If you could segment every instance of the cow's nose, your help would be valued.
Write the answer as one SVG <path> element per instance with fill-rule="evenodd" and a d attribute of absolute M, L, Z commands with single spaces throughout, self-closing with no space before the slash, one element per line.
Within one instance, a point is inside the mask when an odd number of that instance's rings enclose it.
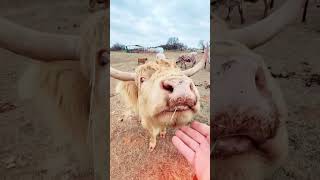
<path fill-rule="evenodd" d="M 182 105 L 193 106 L 195 105 L 197 100 L 196 97 L 194 90 L 194 85 L 192 82 L 192 81 L 181 79 L 169 79 L 167 80 L 163 80 L 161 83 L 161 88 L 167 92 L 168 92 L 169 102 L 169 106 L 177 106 Z"/>
<path fill-rule="evenodd" d="M 266 106 L 264 103 L 266 99 L 270 98 L 270 90 L 266 81 L 266 73 L 262 66 L 256 62 L 244 59 L 234 60 L 225 62 L 220 65 L 220 68 L 216 67 L 215 72 L 214 78 L 215 86 L 213 95 L 215 99 L 216 111 L 221 111 L 218 109 L 227 107 L 234 106 L 245 108 L 254 107 L 264 108 Z"/>

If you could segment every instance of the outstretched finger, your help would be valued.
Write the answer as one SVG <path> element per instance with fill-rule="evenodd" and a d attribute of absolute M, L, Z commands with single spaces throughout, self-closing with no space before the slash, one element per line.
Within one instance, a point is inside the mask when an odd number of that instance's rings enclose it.
<path fill-rule="evenodd" d="M 200 144 L 204 142 L 207 142 L 207 140 L 205 136 L 204 136 L 200 133 L 192 128 L 188 127 L 181 127 L 180 129 L 193 139 Z"/>
<path fill-rule="evenodd" d="M 182 131 L 181 130 L 177 130 L 175 134 L 177 134 L 175 135 L 181 139 L 179 140 L 181 140 L 194 151 L 196 151 L 199 147 L 200 146 L 199 143 L 198 143 L 193 139 L 186 134 Z"/>
<path fill-rule="evenodd" d="M 187 145 L 183 143 L 183 141 L 176 136 L 173 136 L 172 141 L 175 146 L 178 150 L 187 160 L 191 165 L 193 162 L 194 156 L 195 154 L 193 150 L 192 152 L 192 148 L 191 150 Z"/>
<path fill-rule="evenodd" d="M 201 123 L 197 121 L 194 121 L 191 123 L 191 127 L 199 132 L 204 136 L 206 137 L 210 136 L 210 127 L 207 125 L 203 123 Z"/>

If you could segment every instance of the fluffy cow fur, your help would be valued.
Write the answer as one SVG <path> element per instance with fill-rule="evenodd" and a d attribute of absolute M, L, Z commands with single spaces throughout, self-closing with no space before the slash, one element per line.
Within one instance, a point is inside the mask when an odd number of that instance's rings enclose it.
<path fill-rule="evenodd" d="M 106 87 L 104 87 L 107 82 L 106 67 L 100 67 L 96 59 L 96 55 L 98 51 L 103 45 L 105 37 L 101 37 L 105 27 L 104 14 L 98 13 L 91 16 L 82 26 L 81 45 L 81 56 L 80 61 L 61 61 L 46 63 L 41 62 L 32 64 L 22 76 L 18 84 L 19 94 L 21 98 L 31 100 L 30 104 L 40 120 L 46 124 L 53 133 L 56 143 L 71 143 L 73 146 L 73 150 L 78 159 L 82 161 L 82 166 L 88 167 L 92 167 L 92 151 L 90 133 L 90 124 L 89 120 L 97 117 L 94 116 L 104 116 L 96 118 L 103 119 L 108 113 L 102 114 L 96 109 L 105 109 L 103 103 L 105 104 L 107 96 L 104 92 Z M 99 151 L 103 148 L 99 148 L 97 154 Z"/>
<path fill-rule="evenodd" d="M 120 95 L 123 99 L 125 103 L 132 112 L 133 113 L 136 115 L 138 115 L 138 105 L 137 107 L 138 101 L 138 88 L 135 83 L 134 81 L 129 81 L 125 82 L 119 82 L 116 88 L 116 92 L 120 94 Z"/>
<path fill-rule="evenodd" d="M 41 63 L 37 65 L 31 65 L 21 78 L 19 84 L 19 94 L 22 99 L 32 99 L 29 105 L 32 105 L 34 111 L 40 116 L 35 119 L 41 119 L 41 123 L 45 123 L 53 133 L 55 141 L 58 144 L 65 142 L 71 142 L 75 145 L 73 150 L 81 159 L 85 158 L 83 154 L 89 155 L 89 151 L 86 140 L 87 136 L 88 120 L 89 112 L 90 90 L 88 85 L 88 81 L 79 70 L 79 63 L 73 62 L 61 62 L 57 63 Z M 83 163 L 87 163 L 88 159 L 83 161 Z"/>

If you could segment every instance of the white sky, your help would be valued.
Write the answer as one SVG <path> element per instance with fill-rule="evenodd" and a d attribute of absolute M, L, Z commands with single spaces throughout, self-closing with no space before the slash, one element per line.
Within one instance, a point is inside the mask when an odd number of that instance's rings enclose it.
<path fill-rule="evenodd" d="M 132 45 L 137 44 L 149 47 L 165 44 L 169 37 L 178 37 L 180 41 L 190 47 L 198 48 L 199 39 L 200 40 L 210 41 L 210 0 L 160 0 L 156 1 L 146 0 L 112 0 L 110 10 L 110 43 L 111 47 L 116 42 L 127 45 Z"/>

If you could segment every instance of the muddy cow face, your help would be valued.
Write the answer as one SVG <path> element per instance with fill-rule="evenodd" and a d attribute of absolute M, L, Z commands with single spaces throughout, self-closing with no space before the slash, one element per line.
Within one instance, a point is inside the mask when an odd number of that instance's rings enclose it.
<path fill-rule="evenodd" d="M 138 108 L 140 109 L 139 113 L 144 117 L 150 119 L 155 119 L 162 124 L 171 125 L 182 125 L 190 121 L 191 121 L 193 115 L 198 112 L 200 108 L 199 97 L 199 93 L 191 78 L 187 77 L 181 70 L 177 68 L 174 61 L 168 60 L 158 60 L 139 66 L 136 70 L 136 84 L 138 87 Z"/>
<path fill-rule="evenodd" d="M 273 171 L 278 168 L 286 157 L 288 149 L 287 132 L 285 123 L 287 116 L 287 112 L 285 104 L 279 88 L 275 83 L 264 63 L 261 57 L 251 50 L 264 44 L 274 37 L 299 16 L 301 8 L 305 0 L 297 0 L 295 1 L 287 1 L 279 8 L 266 18 L 260 21 L 244 27 L 232 29 L 218 17 L 212 14 L 211 19 L 211 36 L 213 40 L 213 51 L 211 54 L 213 64 L 213 93 L 211 93 L 213 100 L 211 123 L 213 129 L 212 133 L 214 138 L 212 143 L 214 148 L 212 154 L 215 170 L 214 179 L 251 180 L 260 180 L 272 175 Z"/>
<path fill-rule="evenodd" d="M 283 100 L 279 90 L 269 73 L 260 56 L 258 56 L 245 49 L 241 49 L 242 54 L 233 52 L 232 50 L 225 54 L 216 53 L 214 56 L 214 89 L 212 94 L 214 100 L 213 107 L 213 116 L 212 120 L 214 143 L 214 162 L 217 168 L 217 179 L 260 179 L 271 171 L 286 157 L 287 151 L 287 137 L 285 125 L 285 121 L 287 114 Z M 225 43 L 218 46 L 234 46 L 231 44 Z"/>

